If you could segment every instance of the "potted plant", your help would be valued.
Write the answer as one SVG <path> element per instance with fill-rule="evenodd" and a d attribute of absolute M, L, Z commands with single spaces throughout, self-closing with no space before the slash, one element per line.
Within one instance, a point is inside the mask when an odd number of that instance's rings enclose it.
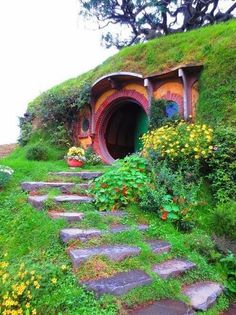
<path fill-rule="evenodd" d="M 81 167 L 84 163 L 86 161 L 85 154 L 85 150 L 79 147 L 72 147 L 68 150 L 67 154 L 66 159 L 67 157 L 67 162 L 70 167 Z"/>

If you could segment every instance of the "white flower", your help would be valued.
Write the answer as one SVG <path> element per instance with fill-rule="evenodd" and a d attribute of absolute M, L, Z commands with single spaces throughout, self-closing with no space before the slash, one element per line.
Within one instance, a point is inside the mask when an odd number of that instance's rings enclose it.
<path fill-rule="evenodd" d="M 0 166 L 0 172 L 7 173 L 10 175 L 12 175 L 14 172 L 14 170 L 7 166 L 1 165 Z"/>

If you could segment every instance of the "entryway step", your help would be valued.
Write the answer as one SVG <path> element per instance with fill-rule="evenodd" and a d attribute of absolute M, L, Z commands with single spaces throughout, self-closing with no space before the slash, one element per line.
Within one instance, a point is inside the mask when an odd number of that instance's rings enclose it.
<path fill-rule="evenodd" d="M 72 260 L 74 267 L 79 267 L 79 265 L 87 260 L 92 257 L 98 255 L 105 256 L 109 259 L 115 261 L 120 261 L 126 258 L 135 256 L 139 255 L 141 250 L 139 247 L 126 245 L 108 245 L 106 246 L 99 246 L 90 248 L 76 249 L 70 249 L 69 254 Z M 154 241 L 146 242 L 151 248 L 154 253 L 165 253 L 169 251 L 172 246 L 168 243 L 163 241 L 158 240 Z"/>
<path fill-rule="evenodd" d="M 135 310 L 132 310 L 127 314 L 132 315 L 192 315 L 196 314 L 191 308 L 184 303 L 180 301 L 170 300 L 167 299 L 163 300 L 157 301 L 149 305 L 141 307 Z"/>
<path fill-rule="evenodd" d="M 112 277 L 82 282 L 87 288 L 94 291 L 97 295 L 98 296 L 100 296 L 104 294 L 111 294 L 117 296 L 123 295 L 132 289 L 138 287 L 145 285 L 147 285 L 151 283 L 151 279 L 149 275 L 148 275 L 144 272 L 140 270 L 132 270 L 134 271 L 123 272 L 119 273 Z"/>
<path fill-rule="evenodd" d="M 76 240 L 85 241 L 92 238 L 97 237 L 98 237 L 107 233 L 117 233 L 132 230 L 132 227 L 124 225 L 121 225 L 110 228 L 107 232 L 106 230 L 91 229 L 83 230 L 85 229 L 73 228 L 61 229 L 60 234 L 61 239 L 63 242 L 67 242 L 71 240 Z M 144 231 L 148 229 L 148 225 L 138 225 L 136 228 L 141 231 Z"/>
<path fill-rule="evenodd" d="M 202 281 L 204 282 L 198 282 L 184 287 L 182 291 L 182 293 L 188 297 L 190 301 L 190 304 L 194 309 L 202 311 L 206 311 L 208 308 L 214 304 L 218 296 L 223 292 L 223 288 L 219 283 L 207 281 Z"/>
<path fill-rule="evenodd" d="M 64 219 L 70 222 L 77 221 L 81 221 L 84 217 L 86 214 L 86 212 L 84 213 L 75 212 L 49 211 L 48 214 L 52 219 Z M 105 213 L 105 212 L 94 211 L 94 213 L 99 215 L 102 217 L 106 216 L 117 217 L 121 217 L 126 215 L 127 213 L 124 211 L 110 211 Z"/>
<path fill-rule="evenodd" d="M 187 271 L 196 267 L 196 264 L 193 263 L 188 261 L 176 259 L 172 259 L 159 264 L 155 265 L 152 270 L 162 278 L 165 279 L 172 277 L 175 277 Z"/>
<path fill-rule="evenodd" d="M 51 200 L 58 203 L 64 202 L 79 203 L 88 203 L 93 201 L 93 199 L 92 198 L 87 196 L 69 195 L 61 195 L 53 197 L 52 196 Z M 42 209 L 44 205 L 44 204 L 48 199 L 48 195 L 43 195 L 41 196 L 29 196 L 28 198 L 28 202 L 32 204 L 32 206 L 33 206 L 38 209 Z"/>
<path fill-rule="evenodd" d="M 46 188 L 58 188 L 64 193 L 70 192 L 72 188 L 79 189 L 88 189 L 89 185 L 90 184 L 85 183 L 81 184 L 78 184 L 70 182 L 46 182 L 40 181 L 38 182 L 23 182 L 22 181 L 21 186 L 23 190 L 28 192 L 35 191 Z"/>
<path fill-rule="evenodd" d="M 52 175 L 70 177 L 76 176 L 74 177 L 80 177 L 81 179 L 85 179 L 87 180 L 96 178 L 102 175 L 104 173 L 102 172 L 90 172 L 86 171 L 82 172 L 76 172 L 67 171 L 63 172 L 51 172 L 48 174 Z"/>

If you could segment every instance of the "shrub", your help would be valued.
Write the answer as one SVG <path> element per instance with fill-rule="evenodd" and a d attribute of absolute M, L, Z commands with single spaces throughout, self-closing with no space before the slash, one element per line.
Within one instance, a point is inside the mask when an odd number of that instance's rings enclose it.
<path fill-rule="evenodd" d="M 145 172 L 146 168 L 146 163 L 145 159 L 136 155 L 132 155 L 127 157 L 122 160 L 116 162 L 113 168 L 100 177 L 95 180 L 94 184 L 90 190 L 90 192 L 95 198 L 95 204 L 99 210 L 109 210 L 120 209 L 124 208 L 127 204 L 139 201 L 147 184 L 149 180 Z"/>
<path fill-rule="evenodd" d="M 144 146 L 143 152 L 146 157 L 150 151 L 155 151 L 158 155 L 160 159 L 165 159 L 165 158 L 177 161 L 184 159 L 192 160 L 205 159 L 212 155 L 213 149 L 212 142 L 213 130 L 206 125 L 195 124 L 191 124 L 184 121 L 180 121 L 177 125 L 167 125 L 157 129 L 151 131 L 145 134 L 142 138 Z"/>
<path fill-rule="evenodd" d="M 235 201 L 231 201 L 231 202 L 220 204 L 217 206 L 213 213 L 212 220 L 212 225 L 214 228 L 215 233 L 220 236 L 224 235 L 225 236 L 231 239 L 235 239 L 236 241 L 236 203 Z"/>
<path fill-rule="evenodd" d="M 101 163 L 102 161 L 100 156 L 96 155 L 96 154 L 93 149 L 94 148 L 90 147 L 86 149 L 85 154 L 86 160 L 88 164 L 93 165 L 97 165 Z"/>
<path fill-rule="evenodd" d="M 29 160 L 48 160 L 49 156 L 48 155 L 48 149 L 45 147 L 39 144 L 36 144 L 29 147 L 26 152 L 26 158 Z"/>
<path fill-rule="evenodd" d="M 172 222 L 181 230 L 185 231 L 190 230 L 194 225 L 194 219 L 193 221 L 194 214 L 193 210 L 195 205 L 196 205 L 197 195 L 200 186 L 200 182 L 197 184 L 192 180 L 181 170 L 173 171 L 169 166 L 167 161 L 161 161 L 157 162 L 149 158 L 149 168 L 152 180 L 150 185 L 145 187 L 143 195 L 141 197 L 141 206 L 144 210 L 157 212 L 160 218 L 164 221 L 168 220 Z"/>
<path fill-rule="evenodd" d="M 220 260 L 220 261 L 224 270 L 224 271 L 227 275 L 226 284 L 225 282 L 226 293 L 228 293 L 231 297 L 235 299 L 236 295 L 236 271 L 235 273 L 236 267 L 236 256 L 235 256 L 231 253 L 230 253 L 225 257 Z"/>
<path fill-rule="evenodd" d="M 32 122 L 34 117 L 33 115 L 29 113 L 25 113 L 23 117 L 19 117 L 19 118 L 20 136 L 18 140 L 19 144 L 23 146 L 27 144 L 29 141 L 32 134 Z"/>
<path fill-rule="evenodd" d="M 7 184 L 10 179 L 10 178 L 14 171 L 10 168 L 6 166 L 0 165 L 0 188 L 2 188 Z"/>
<path fill-rule="evenodd" d="M 208 162 L 209 168 L 209 173 L 208 178 L 210 179 L 211 185 L 212 190 L 215 197 L 218 202 L 224 202 L 228 200 L 236 198 L 236 184 L 235 186 L 236 178 L 236 129 L 224 126 L 217 129 L 214 133 L 214 145 L 215 149 L 214 154 Z"/>

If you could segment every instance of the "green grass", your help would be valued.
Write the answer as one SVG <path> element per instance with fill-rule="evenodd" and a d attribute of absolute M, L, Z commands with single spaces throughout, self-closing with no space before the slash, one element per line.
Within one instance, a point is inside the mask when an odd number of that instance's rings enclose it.
<path fill-rule="evenodd" d="M 50 89 L 59 94 L 68 94 L 72 90 L 81 88 L 84 82 L 92 83 L 100 77 L 108 73 L 119 71 L 126 71 L 137 72 L 146 75 L 161 71 L 184 64 L 193 63 L 201 63 L 205 66 L 200 79 L 200 96 L 197 111 L 197 119 L 213 125 L 217 123 L 227 122 L 233 124 L 236 119 L 236 94 L 235 83 L 236 61 L 236 19 L 222 24 L 205 27 L 194 31 L 166 36 L 148 42 L 144 44 L 139 44 L 133 47 L 129 47 L 122 50 L 117 54 L 109 58 L 102 64 L 94 69 L 75 78 L 71 79 L 56 86 Z M 35 108 L 41 104 L 41 95 L 28 105 L 30 109 Z"/>
<path fill-rule="evenodd" d="M 220 267 L 213 259 L 215 252 L 213 244 L 202 223 L 205 219 L 200 220 L 199 227 L 187 234 L 177 231 L 171 224 L 160 221 L 154 214 L 142 212 L 136 205 L 128 207 L 126 216 L 121 218 L 101 217 L 94 212 L 94 205 L 83 204 L 79 205 L 63 204 L 64 210 L 72 210 L 85 212 L 85 220 L 70 225 L 85 228 L 97 228 L 107 230 L 110 226 L 121 223 L 133 226 L 133 230 L 116 234 L 106 234 L 98 239 L 93 239 L 86 243 L 70 242 L 79 247 L 84 247 L 105 244 L 127 244 L 139 246 L 142 252 L 139 256 L 126 259 L 120 263 L 109 261 L 108 259 L 95 257 L 81 267 L 77 273 L 73 273 L 70 260 L 66 252 L 67 247 L 59 241 L 59 232 L 61 228 L 70 226 L 65 220 L 50 220 L 46 213 L 47 207 L 41 211 L 36 211 L 27 201 L 27 194 L 20 189 L 20 182 L 27 180 L 43 180 L 48 178 L 48 172 L 53 171 L 69 170 L 64 161 L 52 161 L 42 162 L 28 161 L 22 158 L 22 153 L 19 149 L 9 157 L 1 160 L 0 163 L 12 167 L 15 171 L 12 180 L 5 189 L 0 192 L 0 224 L 1 228 L 0 247 L 1 254 L 8 253 L 7 259 L 10 263 L 10 273 L 13 278 L 19 266 L 23 261 L 29 270 L 33 269 L 44 277 L 43 283 L 31 304 L 37 308 L 39 314 L 61 314 L 65 315 L 90 314 L 125 314 L 124 310 L 137 304 L 164 298 L 170 298 L 186 301 L 181 292 L 181 286 L 185 283 L 191 283 L 198 280 L 215 280 L 223 283 L 225 277 Z M 139 268 L 150 274 L 153 280 L 152 284 L 144 288 L 138 288 L 119 298 L 107 296 L 98 299 L 78 285 L 78 279 L 104 275 L 108 276 L 120 271 L 126 271 Z M 186 258 L 197 264 L 198 268 L 177 279 L 163 280 L 152 273 L 151 269 L 154 264 L 175 257 Z M 172 246 L 171 253 L 154 256 L 146 242 L 148 239 L 162 239 L 170 242 Z M 204 313 L 210 315 L 217 315 L 228 306 L 228 299 L 223 295 L 212 310 Z M 136 224 L 148 223 L 150 227 L 147 232 L 142 233 L 135 229 Z M 49 280 L 56 277 L 58 282 L 53 286 Z M 61 268 L 65 264 L 69 268 L 63 273 Z M 205 209 L 199 209 L 203 216 Z M 53 195 L 59 191 L 52 189 Z M 99 265 L 102 270 L 96 271 Z M 98 167 L 105 170 L 107 167 Z"/>

